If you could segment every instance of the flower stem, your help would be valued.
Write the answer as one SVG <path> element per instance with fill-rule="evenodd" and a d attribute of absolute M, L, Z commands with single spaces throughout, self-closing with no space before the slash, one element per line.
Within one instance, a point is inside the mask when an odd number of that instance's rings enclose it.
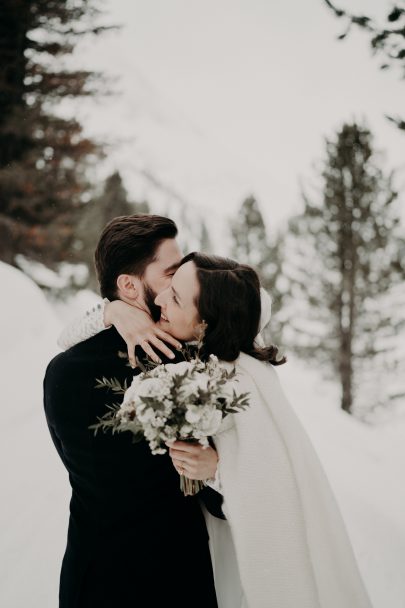
<path fill-rule="evenodd" d="M 204 488 L 204 483 L 199 480 L 194 480 L 190 479 L 183 475 L 180 475 L 180 488 L 185 496 L 192 496 L 197 494 L 200 490 Z"/>

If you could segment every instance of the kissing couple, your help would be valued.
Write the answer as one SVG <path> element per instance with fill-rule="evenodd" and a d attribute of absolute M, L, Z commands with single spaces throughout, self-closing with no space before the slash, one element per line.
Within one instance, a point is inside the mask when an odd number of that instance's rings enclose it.
<path fill-rule="evenodd" d="M 51 437 L 69 476 L 72 491 L 67 545 L 61 569 L 59 608 L 236 608 L 370 608 L 371 604 L 364 587 L 338 506 L 312 445 L 283 392 L 274 367 L 286 360 L 278 358 L 276 346 L 265 345 L 259 333 L 270 317 L 270 305 L 254 269 L 238 261 L 195 252 L 183 257 L 176 241 L 177 227 L 170 219 L 154 215 L 133 215 L 114 218 L 103 230 L 94 256 L 103 302 L 65 329 L 58 343 L 65 349 L 50 362 L 44 380 L 44 408 Z M 227 416 L 208 447 L 180 441 L 170 444 L 169 453 L 153 456 L 145 440 L 135 444 L 130 433 L 95 433 L 89 429 L 121 396 L 96 388 L 96 378 L 113 378 L 129 386 L 147 356 L 160 363 L 183 361 L 178 349 L 198 336 L 203 322 L 204 330 L 201 357 L 217 356 L 221 365 L 235 368 L 240 385 L 250 396 L 250 406 L 242 412 Z M 204 489 L 194 496 L 184 496 L 179 487 L 179 475 L 206 482 Z"/>

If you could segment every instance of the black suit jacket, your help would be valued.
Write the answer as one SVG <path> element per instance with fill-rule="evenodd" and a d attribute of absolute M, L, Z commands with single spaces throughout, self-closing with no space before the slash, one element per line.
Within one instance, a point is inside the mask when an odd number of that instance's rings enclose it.
<path fill-rule="evenodd" d="M 72 491 L 67 545 L 62 565 L 60 587 L 60 608 L 129 608 L 174 605 L 181 607 L 216 607 L 216 602 L 206 527 L 197 497 L 184 497 L 179 488 L 179 478 L 168 455 L 152 455 L 146 442 L 133 443 L 131 432 L 118 434 L 97 432 L 89 429 L 107 410 L 107 406 L 121 401 L 123 397 L 105 389 L 95 389 L 96 379 L 103 376 L 130 382 L 134 373 L 118 352 L 126 353 L 126 345 L 113 327 L 57 356 L 48 365 L 44 382 L 44 402 L 47 421 L 54 444 L 68 472 Z"/>

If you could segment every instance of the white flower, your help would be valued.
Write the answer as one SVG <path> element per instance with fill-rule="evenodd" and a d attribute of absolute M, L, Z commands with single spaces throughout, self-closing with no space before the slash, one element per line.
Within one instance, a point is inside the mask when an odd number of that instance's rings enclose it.
<path fill-rule="evenodd" d="M 117 416 L 120 417 L 124 417 L 129 416 L 135 412 L 135 407 L 133 403 L 125 403 L 123 402 L 117 412 Z"/>
<path fill-rule="evenodd" d="M 238 382 L 236 379 L 232 379 L 225 382 L 219 389 L 217 395 L 218 399 L 220 397 L 225 398 L 230 403 L 234 398 L 235 394 L 238 395 L 241 393 L 240 387 Z"/>
<path fill-rule="evenodd" d="M 161 379 L 152 377 L 150 378 L 144 378 L 138 385 L 136 389 L 136 395 L 138 398 L 143 397 L 157 397 L 162 396 L 166 393 L 164 384 Z"/>
<path fill-rule="evenodd" d="M 140 422 L 145 425 L 155 420 L 155 412 L 153 408 L 142 405 L 140 405 L 137 409 L 137 417 Z"/>
<path fill-rule="evenodd" d="M 193 430 L 193 429 L 192 425 L 188 424 L 183 424 L 179 430 L 179 433 L 180 437 L 187 437 Z"/>
<path fill-rule="evenodd" d="M 185 402 L 190 402 L 194 401 L 197 397 L 197 390 L 198 388 L 193 378 L 186 378 L 183 382 L 180 388 L 180 393 L 181 399 Z"/>
<path fill-rule="evenodd" d="M 125 404 L 131 402 L 135 402 L 138 388 L 140 380 L 140 376 L 135 376 L 129 388 L 126 390 L 123 403 Z"/>
<path fill-rule="evenodd" d="M 219 427 L 222 421 L 222 412 L 214 407 L 208 405 L 202 406 L 190 405 L 187 410 L 185 417 L 187 422 L 195 427 L 196 430 L 193 432 L 193 436 L 197 438 L 205 436 L 209 436 L 215 434 Z"/>
<path fill-rule="evenodd" d="M 201 390 L 207 392 L 208 390 L 211 379 L 209 375 L 205 373 L 199 373 L 197 377 L 196 382 L 196 386 Z"/>
<path fill-rule="evenodd" d="M 193 368 L 193 364 L 187 361 L 183 361 L 178 363 L 172 364 L 165 364 L 164 367 L 172 376 L 175 375 L 181 375 L 185 373 L 187 371 L 191 371 Z"/>
<path fill-rule="evenodd" d="M 193 405 L 189 405 L 186 412 L 185 417 L 186 421 L 191 424 L 195 424 L 195 423 L 199 422 L 203 415 L 203 406 Z"/>

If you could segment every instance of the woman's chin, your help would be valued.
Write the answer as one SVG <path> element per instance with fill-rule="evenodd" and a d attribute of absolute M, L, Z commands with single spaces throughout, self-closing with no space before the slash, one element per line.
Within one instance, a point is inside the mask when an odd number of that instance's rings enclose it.
<path fill-rule="evenodd" d="M 161 317 L 160 316 L 159 322 L 158 320 L 157 324 L 160 328 L 168 333 L 172 334 L 175 337 L 169 321 Z"/>
<path fill-rule="evenodd" d="M 167 328 L 169 324 L 168 321 L 165 320 L 160 317 L 156 324 L 162 329 Z"/>
<path fill-rule="evenodd" d="M 187 338 L 183 338 L 185 337 L 178 331 L 176 332 L 175 328 L 172 327 L 169 321 L 161 317 L 157 323 L 158 326 L 164 331 L 172 335 L 173 338 L 175 338 L 180 341 L 187 341 Z"/>

